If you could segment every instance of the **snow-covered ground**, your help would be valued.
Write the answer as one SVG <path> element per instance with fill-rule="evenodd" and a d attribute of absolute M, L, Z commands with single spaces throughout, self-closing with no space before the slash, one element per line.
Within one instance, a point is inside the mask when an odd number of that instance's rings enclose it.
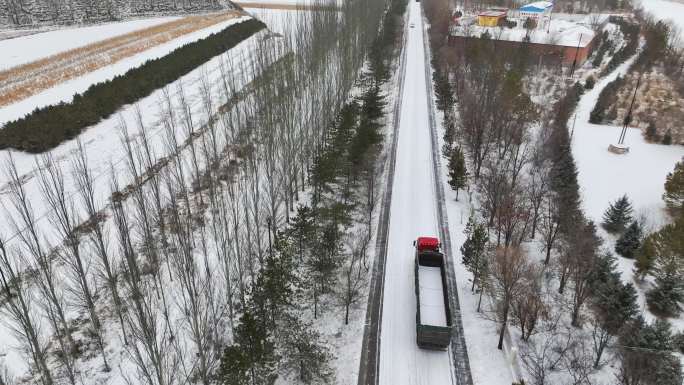
<path fill-rule="evenodd" d="M 15 120 L 24 116 L 37 108 L 62 102 L 69 102 L 75 94 L 84 92 L 93 84 L 109 80 L 143 64 L 147 61 L 165 56 L 179 47 L 207 37 L 226 28 L 231 25 L 250 19 L 250 16 L 241 16 L 211 26 L 183 36 L 164 44 L 159 45 L 140 53 L 119 61 L 113 64 L 68 81 L 61 83 L 56 86 L 15 103 L 0 108 L 0 126 L 9 121 Z"/>
<path fill-rule="evenodd" d="M 643 138 L 639 128 L 627 128 L 625 144 L 631 148 L 628 154 L 618 155 L 607 151 L 609 144 L 616 144 L 622 128 L 615 126 L 592 124 L 588 122 L 589 116 L 602 89 L 619 74 L 624 74 L 632 62 L 630 59 L 610 75 L 603 79 L 591 90 L 585 94 L 579 102 L 572 140 L 573 153 L 579 172 L 578 176 L 582 197 L 583 208 L 589 218 L 599 223 L 609 203 L 626 193 L 632 202 L 637 215 L 643 214 L 651 225 L 659 225 L 666 221 L 665 207 L 662 197 L 666 175 L 674 169 L 674 164 L 684 156 L 684 146 L 674 145 L 670 146 L 647 143 Z M 569 127 L 572 131 L 573 118 Z"/>
<path fill-rule="evenodd" d="M 102 205 L 108 201 L 110 190 L 109 182 L 113 171 L 123 186 L 130 182 L 126 166 L 124 150 L 118 126 L 122 120 L 127 122 L 130 137 L 137 138 L 140 134 L 136 121 L 134 106 L 127 106 L 116 116 L 106 120 L 84 132 L 80 137 L 84 144 L 89 166 L 95 180 L 96 200 Z M 175 109 L 179 108 L 179 94 L 176 86 L 182 83 L 185 87 L 184 92 L 189 104 L 190 111 L 197 123 L 202 124 L 207 120 L 201 96 L 203 84 L 208 86 L 214 96 L 213 111 L 226 100 L 221 97 L 221 78 L 220 63 L 223 59 L 229 68 L 236 73 L 235 92 L 256 76 L 249 53 L 255 50 L 255 44 L 265 37 L 266 32 L 259 32 L 230 50 L 191 72 L 169 87 L 169 92 Z M 106 330 L 107 349 L 112 365 L 122 365 L 115 369 L 110 378 L 101 372 L 98 358 L 83 362 L 84 377 L 91 379 L 95 383 L 125 383 L 121 376 L 133 376 L 135 372 L 130 361 L 127 361 L 119 336 L 117 325 L 107 325 L 112 327 Z M 56 243 L 55 232 L 51 231 L 47 215 L 48 207 L 41 198 L 35 162 L 40 158 L 34 155 L 12 152 L 20 173 L 26 178 L 25 188 L 38 221 L 38 226 L 48 242 Z M 168 153 L 161 115 L 160 104 L 163 100 L 163 91 L 159 90 L 138 103 L 150 145 L 158 160 Z M 14 375 L 23 376 L 28 370 L 26 358 L 14 348 L 17 344 L 9 327 L 0 319 L 0 363 L 4 362 Z M 71 140 L 50 151 L 64 175 L 67 195 L 75 195 L 75 186 L 69 166 L 75 157 L 76 142 Z M 6 182 L 6 176 L 2 173 L 0 185 L 0 204 L 4 209 L 0 221 L 4 236 L 13 240 L 14 231 L 8 220 L 11 205 L 6 194 L 1 194 Z M 181 123 L 177 121 L 178 131 L 176 135 L 178 142 L 183 142 L 187 137 L 181 128 Z M 189 151 L 185 150 L 180 156 L 188 163 Z M 4 161 L 9 151 L 1 151 L 0 160 Z M 137 140 L 131 143 L 136 146 L 141 143 Z"/>
<path fill-rule="evenodd" d="M 590 91 L 583 96 L 578 105 L 576 121 L 572 141 L 572 150 L 577 166 L 583 208 L 587 216 L 596 223 L 600 223 L 609 203 L 626 194 L 632 202 L 635 218 L 641 220 L 647 231 L 654 231 L 671 220 L 665 210 L 663 198 L 665 177 L 684 156 L 684 146 L 646 143 L 639 128 L 627 128 L 625 143 L 629 148 L 629 154 L 619 155 L 607 151 L 608 146 L 617 142 L 622 127 L 592 124 L 588 122 L 589 116 L 602 89 L 620 74 L 625 74 L 634 59 L 630 59 L 601 81 Z M 645 295 L 650 282 L 639 282 L 634 279 L 634 260 L 617 256 L 618 269 L 621 273 L 624 281 L 634 284 L 637 289 L 638 303 L 641 313 L 648 322 L 652 322 L 657 318 L 647 309 Z M 599 227 L 599 232 L 606 241 L 606 248 L 612 252 L 616 238 Z M 684 317 L 669 319 L 676 331 L 684 331 Z M 572 130 L 572 119 L 569 128 Z"/>
<path fill-rule="evenodd" d="M 680 33 L 684 32 L 684 2 L 661 0 L 641 0 L 640 5 L 648 12 L 657 18 L 673 22 L 679 29 Z"/>
<path fill-rule="evenodd" d="M 528 35 L 531 43 L 549 44 L 574 47 L 579 46 L 584 47 L 592 41 L 595 35 L 591 28 L 583 22 L 569 21 L 554 17 L 549 29 L 540 28 L 529 31 L 523 27 L 524 21 L 512 19 L 511 20 L 517 22 L 517 26 L 513 28 L 499 27 L 484 27 L 477 25 L 466 25 L 458 27 L 454 27 L 451 32 L 454 36 L 480 36 L 487 31 L 491 35 L 493 39 L 520 42 Z"/>
<path fill-rule="evenodd" d="M 126 106 L 116 114 L 81 133 L 79 137 L 84 144 L 90 168 L 97 182 L 96 188 L 99 199 L 106 200 L 109 196 L 109 188 L 110 163 L 124 185 L 130 182 L 124 178 L 126 165 L 119 126 L 122 120 L 126 122 L 130 136 L 136 138 L 139 134 L 135 106 Z M 204 121 L 201 93 L 203 75 L 205 77 L 214 95 L 220 95 L 222 87 L 220 65 L 221 59 L 226 63 L 234 63 L 235 68 L 250 68 L 247 64 L 237 65 L 248 57 L 248 53 L 255 48 L 255 44 L 264 37 L 265 32 L 259 32 L 223 54 L 214 58 L 204 65 L 194 70 L 168 87 L 171 99 L 176 107 L 179 102 L 178 85 L 182 84 L 193 115 Z M 164 100 L 164 90 L 158 90 L 136 104 L 142 113 L 142 119 L 153 149 L 158 156 L 166 154 L 161 105 Z M 17 166 L 19 175 L 27 181 L 24 186 L 30 196 L 40 197 L 40 190 L 36 169 L 40 156 L 11 150 L 2 150 L 0 156 L 2 162 L 11 153 Z M 51 155 L 60 166 L 68 170 L 75 155 L 77 144 L 76 140 L 71 140 L 50 151 Z M 42 199 L 34 199 L 32 203 L 39 225 L 47 225 L 48 206 Z M 6 189 L 8 180 L 5 173 L 0 173 L 0 206 L 9 207 L 8 196 L 1 193 Z M 11 241 L 16 234 L 8 221 L 8 215 L 0 215 L 0 228 L 6 229 L 3 234 Z M 76 189 L 69 172 L 65 172 L 67 191 L 71 195 Z M 239 87 L 251 80 L 253 73 L 237 74 L 237 79 L 241 80 Z M 185 140 L 185 135 L 178 131 L 179 141 Z M 214 103 L 223 102 L 215 97 Z"/>
<path fill-rule="evenodd" d="M 435 385 L 453 383 L 449 352 L 421 350 L 416 343 L 416 302 L 414 288 L 414 250 L 411 243 L 419 236 L 435 236 L 438 232 L 437 203 L 433 178 L 428 108 L 428 96 L 424 72 L 424 58 L 425 52 L 422 33 L 423 24 L 419 2 L 411 2 L 408 10 L 410 22 L 416 26 L 408 30 L 406 76 L 402 98 L 402 108 L 399 125 L 395 171 L 391 204 L 382 316 L 379 379 L 380 384 L 396 385 L 401 384 L 425 384 Z"/>
<path fill-rule="evenodd" d="M 301 11 L 277 9 L 245 7 L 245 10 L 254 17 L 264 23 L 273 32 L 282 34 L 286 34 L 296 22 L 296 18 L 301 17 Z"/>
<path fill-rule="evenodd" d="M 181 17 L 158 17 L 154 18 L 118 22 L 86 27 L 78 27 L 48 31 L 4 40 L 0 40 L 0 71 L 16 66 L 30 62 L 106 39 L 179 19 Z"/>
<path fill-rule="evenodd" d="M 279 5 L 308 5 L 314 3 L 318 3 L 320 0 L 240 0 L 235 2 L 242 7 L 250 6 L 248 4 L 258 4 L 278 6 Z"/>
<path fill-rule="evenodd" d="M 510 385 L 514 380 L 510 359 L 505 352 L 497 349 L 499 335 L 496 322 L 486 318 L 484 314 L 476 312 L 479 297 L 478 293 L 471 292 L 472 275 L 461 262 L 462 258 L 460 247 L 465 241 L 464 230 L 472 207 L 463 191 L 459 196 L 459 201 L 455 200 L 456 194 L 447 183 L 448 179 L 447 167 L 442 167 L 442 178 L 448 217 L 450 235 L 453 248 L 450 252 L 455 269 L 461 314 L 473 381 L 474 385 Z M 484 298 L 483 307 L 487 307 L 484 303 L 488 299 Z"/>
<path fill-rule="evenodd" d="M 460 311 L 472 377 L 474 385 L 511 385 L 515 379 L 509 353 L 511 346 L 505 345 L 505 351 L 497 350 L 498 335 L 497 324 L 483 314 L 477 312 L 479 295 L 471 291 L 472 275 L 462 263 L 461 245 L 466 241 L 464 232 L 469 215 L 474 208 L 474 204 L 470 202 L 465 192 L 461 191 L 458 201 L 455 193 L 448 183 L 448 173 L 446 162 L 443 158 L 440 164 L 442 187 L 444 191 L 447 219 L 452 249 L 444 251 L 452 260 L 456 277 Z M 436 111 L 436 115 L 440 149 L 443 145 L 444 127 L 442 123 L 443 115 L 440 111 Z M 483 308 L 487 307 L 485 298 L 483 302 Z M 433 94 L 434 106 L 436 102 Z"/>

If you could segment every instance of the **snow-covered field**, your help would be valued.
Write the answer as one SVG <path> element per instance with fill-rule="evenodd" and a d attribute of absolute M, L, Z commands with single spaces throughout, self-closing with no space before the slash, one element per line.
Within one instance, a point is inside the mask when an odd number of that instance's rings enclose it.
<path fill-rule="evenodd" d="M 48 31 L 4 40 L 0 40 L 0 71 L 16 66 L 27 63 L 69 50 L 77 48 L 109 38 L 179 19 L 181 17 L 158 17 L 154 18 L 118 22 L 86 27 L 78 27 Z"/>
<path fill-rule="evenodd" d="M 578 176 L 581 190 L 583 207 L 589 218 L 599 223 L 609 203 L 626 193 L 632 202 L 637 215 L 643 214 L 652 225 L 659 225 L 666 221 L 665 207 L 662 197 L 666 175 L 673 170 L 675 163 L 684 156 L 684 146 L 673 145 L 669 146 L 645 142 L 639 128 L 627 128 L 625 144 L 631 148 L 628 154 L 617 155 L 607 151 L 609 144 L 616 144 L 622 128 L 614 126 L 592 124 L 588 122 L 589 116 L 602 89 L 619 74 L 625 73 L 632 61 L 623 64 L 613 73 L 599 82 L 594 89 L 586 93 L 579 102 L 572 142 L 573 153 L 579 172 Z M 572 131 L 572 118 L 569 126 Z"/>
<path fill-rule="evenodd" d="M 297 17 L 300 17 L 302 11 L 291 10 L 245 7 L 245 11 L 252 15 L 252 16 L 266 24 L 269 29 L 273 32 L 283 34 L 287 33 L 295 23 Z"/>
<path fill-rule="evenodd" d="M 118 113 L 81 133 L 79 137 L 84 144 L 91 170 L 97 181 L 98 196 L 103 199 L 109 196 L 108 180 L 111 170 L 123 176 L 126 165 L 119 126 L 122 120 L 126 122 L 131 137 L 137 137 L 139 133 L 135 106 L 126 106 Z M 264 37 L 264 32 L 260 32 L 239 44 L 228 52 L 215 58 L 180 79 L 167 88 L 174 103 L 178 103 L 179 94 L 178 85 L 183 84 L 185 95 L 193 112 L 198 118 L 202 116 L 202 99 L 200 94 L 204 76 L 205 82 L 209 84 L 214 95 L 220 95 L 222 84 L 217 80 L 221 77 L 220 66 L 221 60 L 234 63 L 235 67 L 248 68 L 247 65 L 237 66 L 247 57 L 247 53 L 254 49 L 254 44 Z M 142 120 L 157 156 L 161 156 L 165 153 L 162 103 L 165 99 L 163 90 L 158 90 L 136 104 L 142 113 Z M 25 187 L 30 196 L 40 196 L 40 190 L 37 178 L 37 164 L 41 156 L 4 149 L 0 154 L 0 159 L 5 160 L 10 151 L 17 166 L 19 174 L 26 179 Z M 60 166 L 68 168 L 75 155 L 77 144 L 75 139 L 62 144 L 49 153 Z M 47 221 L 48 206 L 41 199 L 36 199 L 32 202 L 39 224 Z M 11 240 L 15 234 L 5 214 L 0 219 L 1 227 L 5 229 L 4 235 Z M 65 172 L 68 193 L 73 193 L 75 189 L 70 173 Z M 4 173 L 0 175 L 0 192 L 6 188 L 7 177 Z M 247 82 L 252 78 L 252 73 L 238 74 L 237 78 Z M 6 195 L 0 194 L 0 201 L 5 207 L 9 207 Z M 217 96 L 213 103 L 221 102 Z M 120 180 L 125 184 L 130 181 Z M 1 109 L 0 116 L 5 112 Z"/>
<path fill-rule="evenodd" d="M 629 154 L 618 155 L 607 151 L 608 145 L 617 143 L 622 127 L 592 124 L 588 122 L 589 115 L 602 89 L 620 74 L 625 74 L 634 59 L 630 59 L 601 81 L 590 91 L 583 96 L 579 103 L 572 141 L 572 150 L 577 166 L 583 208 L 587 217 L 597 223 L 601 223 L 603 214 L 607 208 L 609 203 L 626 194 L 632 202 L 635 218 L 640 220 L 648 232 L 654 231 L 672 220 L 666 212 L 663 198 L 665 178 L 674 168 L 675 164 L 684 158 L 684 146 L 646 143 L 639 128 L 627 128 L 625 143 L 629 148 Z M 657 319 L 647 308 L 645 296 L 649 283 L 636 281 L 634 277 L 634 260 L 617 256 L 618 269 L 621 273 L 623 281 L 634 284 L 638 295 L 638 303 L 641 313 L 649 323 Z M 599 232 L 606 241 L 605 247 L 612 252 L 616 238 L 599 227 Z M 684 317 L 668 319 L 674 328 L 674 332 L 684 331 Z M 678 6 L 684 11 L 684 4 L 671 3 Z M 572 119 L 569 128 L 572 130 Z"/>
<path fill-rule="evenodd" d="M 188 34 L 164 44 L 156 46 L 143 52 L 119 61 L 113 64 L 68 81 L 15 103 L 0 108 L 0 126 L 5 123 L 22 117 L 37 108 L 61 102 L 69 102 L 75 94 L 83 92 L 93 84 L 109 80 L 143 64 L 147 61 L 162 57 L 179 47 L 193 42 L 220 31 L 231 25 L 247 20 L 249 16 L 242 16 L 225 21 L 204 29 Z"/>
<path fill-rule="evenodd" d="M 647 12 L 651 13 L 654 17 L 672 22 L 679 27 L 680 33 L 684 32 L 684 3 L 682 2 L 662 0 L 641 0 L 640 4 Z"/>

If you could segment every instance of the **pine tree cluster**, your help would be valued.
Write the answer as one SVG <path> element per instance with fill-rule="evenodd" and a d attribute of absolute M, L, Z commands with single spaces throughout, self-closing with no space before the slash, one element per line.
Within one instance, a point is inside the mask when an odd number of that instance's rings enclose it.
<path fill-rule="evenodd" d="M 652 324 L 647 324 L 642 317 L 638 316 L 634 321 L 630 322 L 621 335 L 620 339 L 619 354 L 623 362 L 619 376 L 619 380 L 624 384 L 662 385 L 681 385 L 683 380 L 681 371 L 682 367 L 679 358 L 674 355 L 674 337 L 669 322 L 665 320 L 657 320 Z"/>
<path fill-rule="evenodd" d="M 636 275 L 642 279 L 649 274 L 654 278 L 654 285 L 646 294 L 647 302 L 650 310 L 656 314 L 665 317 L 676 316 L 681 313 L 684 300 L 684 213 L 682 209 L 684 193 L 684 162 L 677 162 L 674 171 L 667 176 L 663 198 L 674 217 L 674 222 L 647 236 L 634 254 L 637 258 L 636 265 Z"/>

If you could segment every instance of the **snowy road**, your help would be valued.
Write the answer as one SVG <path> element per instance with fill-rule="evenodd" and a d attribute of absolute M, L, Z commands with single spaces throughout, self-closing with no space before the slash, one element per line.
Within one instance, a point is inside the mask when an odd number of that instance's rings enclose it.
<path fill-rule="evenodd" d="M 409 29 L 407 42 L 406 75 L 402 97 L 402 110 L 400 116 L 394 179 L 392 190 L 383 304 L 380 351 L 379 384 L 452 384 L 453 380 L 449 352 L 420 350 L 416 344 L 416 303 L 414 291 L 414 252 L 411 241 L 422 235 L 429 236 L 438 236 L 437 201 L 435 187 L 429 119 L 428 93 L 425 75 L 425 50 L 422 33 L 423 25 L 419 2 L 411 2 L 409 8 L 409 22 L 416 27 Z"/>

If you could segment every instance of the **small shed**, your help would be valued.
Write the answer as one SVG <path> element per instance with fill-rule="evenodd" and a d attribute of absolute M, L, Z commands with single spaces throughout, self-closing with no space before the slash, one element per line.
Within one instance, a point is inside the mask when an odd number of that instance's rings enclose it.
<path fill-rule="evenodd" d="M 506 17 L 507 13 L 506 11 L 496 10 L 489 10 L 478 14 L 478 25 L 485 27 L 494 27 L 498 26 L 500 21 Z"/>

